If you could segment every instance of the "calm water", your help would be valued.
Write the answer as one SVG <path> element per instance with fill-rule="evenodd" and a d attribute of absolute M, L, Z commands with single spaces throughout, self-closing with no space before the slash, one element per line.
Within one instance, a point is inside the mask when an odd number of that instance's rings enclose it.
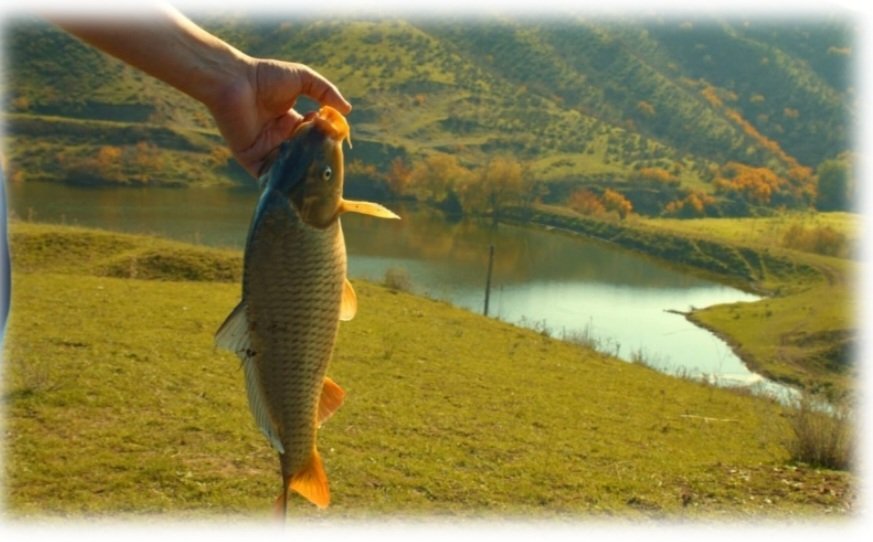
<path fill-rule="evenodd" d="M 448 222 L 438 212 L 397 208 L 404 220 L 390 221 L 354 215 L 343 216 L 351 276 L 381 281 L 389 268 L 401 269 L 409 275 L 414 290 L 478 312 L 482 311 L 489 244 L 495 245 L 495 254 L 490 314 L 503 320 L 549 331 L 557 337 L 585 335 L 594 339 L 600 348 L 628 359 L 641 353 L 647 361 L 665 371 L 712 377 L 726 384 L 754 384 L 777 389 L 753 373 L 714 335 L 689 323 L 683 316 L 667 312 L 736 301 L 755 301 L 756 296 L 673 269 L 639 255 L 561 233 L 503 225 L 495 226 L 474 221 Z M 226 247 L 242 247 L 257 195 L 253 192 L 213 189 L 86 189 L 40 184 L 9 185 L 8 197 L 11 210 L 18 218 L 83 225 L 122 231 L 151 233 L 186 241 Z"/>

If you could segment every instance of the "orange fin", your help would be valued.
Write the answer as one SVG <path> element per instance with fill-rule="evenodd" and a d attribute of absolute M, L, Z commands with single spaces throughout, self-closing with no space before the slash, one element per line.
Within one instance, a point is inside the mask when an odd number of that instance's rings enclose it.
<path fill-rule="evenodd" d="M 290 484 L 291 489 L 292 489 L 320 508 L 326 508 L 330 502 L 330 495 L 326 473 L 325 473 L 322 460 L 317 450 L 314 447 L 309 461 L 306 467 L 292 477 Z"/>
<path fill-rule="evenodd" d="M 358 201 L 342 200 L 340 207 L 340 213 L 351 212 L 368 215 L 380 218 L 397 219 L 401 219 L 398 215 L 378 203 Z"/>
<path fill-rule="evenodd" d="M 356 293 L 347 277 L 344 281 L 339 319 L 342 321 L 348 321 L 353 319 L 357 310 L 357 300 Z"/>
<path fill-rule="evenodd" d="M 319 426 L 332 416 L 343 403 L 345 394 L 344 390 L 329 377 L 325 377 L 318 407 L 317 422 Z"/>

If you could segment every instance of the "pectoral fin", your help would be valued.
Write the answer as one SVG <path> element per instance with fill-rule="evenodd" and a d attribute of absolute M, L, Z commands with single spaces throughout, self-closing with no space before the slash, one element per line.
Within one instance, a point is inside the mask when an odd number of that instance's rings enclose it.
<path fill-rule="evenodd" d="M 350 212 L 373 216 L 375 217 L 391 219 L 401 219 L 398 215 L 381 205 L 376 203 L 370 202 L 343 200 L 340 206 L 340 213 Z"/>
<path fill-rule="evenodd" d="M 317 422 L 319 426 L 327 420 L 343 403 L 345 394 L 344 390 L 329 377 L 325 377 L 318 407 Z"/>
<path fill-rule="evenodd" d="M 339 319 L 342 321 L 348 321 L 353 319 L 357 310 L 357 299 L 356 294 L 347 277 L 344 281 Z"/>

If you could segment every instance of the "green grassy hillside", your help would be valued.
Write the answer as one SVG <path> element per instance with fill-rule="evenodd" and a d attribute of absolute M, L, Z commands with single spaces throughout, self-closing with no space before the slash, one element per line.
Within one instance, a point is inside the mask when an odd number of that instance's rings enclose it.
<path fill-rule="evenodd" d="M 468 167 L 484 164 L 491 155 L 506 154 L 527 162 L 530 176 L 543 183 L 621 183 L 647 167 L 669 171 L 682 188 L 711 194 L 715 166 L 733 160 L 785 173 L 797 164 L 811 167 L 850 149 L 850 121 L 855 109 L 850 74 L 853 55 L 850 24 L 836 17 L 821 22 L 645 19 L 538 18 L 527 20 L 488 18 L 474 20 L 416 19 L 298 20 L 287 14 L 274 21 L 217 17 L 197 19 L 209 29 L 251 54 L 306 62 L 333 80 L 356 106 L 350 117 L 356 145 L 349 158 L 385 171 L 396 156 L 414 162 L 434 153 L 454 154 Z M 50 135 L 51 125 L 38 132 L 16 129 L 28 116 L 30 125 L 50 123 L 53 116 L 153 125 L 173 131 L 212 130 L 205 108 L 165 86 L 81 44 L 60 31 L 35 20 L 17 19 L 8 26 L 8 111 L 17 113 L 7 148 L 20 178 L 68 181 L 74 158 L 52 169 L 64 143 Z M 177 164 L 193 161 L 176 139 L 149 140 L 164 156 L 164 168 L 146 164 L 152 182 L 211 183 L 221 176 L 227 157 L 214 137 L 191 151 L 195 167 L 206 170 L 200 181 Z M 95 154 L 110 144 L 134 156 L 130 140 L 104 142 L 93 130 L 75 136 L 82 155 Z M 674 196 L 675 185 L 649 187 Z M 117 182 L 125 176 L 106 174 L 104 181 Z M 168 177 L 166 168 L 181 170 Z M 111 141 L 119 134 L 106 131 Z"/>
<path fill-rule="evenodd" d="M 322 519 L 439 516 L 556 518 L 817 517 L 850 512 L 854 499 L 854 475 L 791 463 L 785 446 L 791 437 L 786 410 L 772 402 L 676 378 L 448 306 L 358 281 L 359 312 L 355 320 L 343 324 L 330 375 L 348 391 L 345 404 L 322 429 L 319 440 L 334 493 L 332 507 L 321 513 L 295 496 L 291 516 Z M 279 486 L 276 459 L 249 417 L 238 359 L 213 348 L 212 334 L 239 298 L 239 254 L 147 238 L 64 227 L 12 224 L 13 307 L 3 364 L 5 506 L 10 517 L 127 517 L 158 514 L 162 517 L 267 517 Z"/>

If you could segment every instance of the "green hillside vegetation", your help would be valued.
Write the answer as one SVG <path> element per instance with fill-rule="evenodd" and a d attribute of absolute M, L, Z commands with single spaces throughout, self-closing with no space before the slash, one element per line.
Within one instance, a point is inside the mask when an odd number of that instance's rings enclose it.
<path fill-rule="evenodd" d="M 530 331 L 377 285 L 356 281 L 360 310 L 355 320 L 343 324 L 330 375 L 348 391 L 345 404 L 320 432 L 319 442 L 331 482 L 333 505 L 321 513 L 295 495 L 291 508 L 292 520 L 384 517 L 675 518 L 820 518 L 827 515 L 846 516 L 854 507 L 855 477 L 850 472 L 819 469 L 790 461 L 791 413 L 774 402 L 662 374 Z M 13 307 L 3 364 L 5 506 L 10 517 L 268 518 L 279 485 L 275 456 L 250 419 L 238 359 L 213 349 L 213 332 L 238 300 L 240 254 L 148 238 L 66 227 L 18 223 L 12 224 Z"/>
<path fill-rule="evenodd" d="M 247 173 L 235 161 L 217 134 L 197 129 L 170 128 L 159 125 L 38 115 L 7 114 L 6 147 L 11 164 L 28 164 L 12 170 L 10 179 L 14 182 L 48 181 L 80 185 L 168 186 L 175 187 L 226 185 L 230 182 L 250 182 Z"/>
<path fill-rule="evenodd" d="M 698 214 L 747 215 L 769 207 L 801 208 L 813 204 L 816 167 L 850 151 L 850 122 L 855 110 L 849 67 L 853 61 L 850 24 L 835 17 L 818 23 L 720 20 L 598 19 L 568 17 L 524 20 L 383 19 L 274 21 L 208 17 L 200 23 L 252 55 L 286 58 L 307 63 L 333 80 L 356 106 L 350 116 L 355 144 L 348 160 L 358 163 L 362 189 L 390 197 L 420 197 L 413 185 L 407 192 L 389 190 L 391 165 L 399 159 L 410 169 L 429 157 L 450 155 L 464 168 L 474 172 L 496 156 L 511 156 L 520 163 L 544 202 L 566 204 L 572 192 L 582 186 L 601 196 L 607 185 L 629 200 L 636 212 L 656 216 L 684 198 L 709 199 Z M 179 137 L 143 140 L 160 157 L 139 176 L 154 184 L 204 184 L 244 182 L 245 174 L 232 168 L 204 108 L 171 89 L 83 45 L 58 30 L 24 18 L 9 25 L 8 111 L 15 114 L 7 145 L 14 179 L 74 182 L 106 145 L 120 148 L 120 172 L 98 171 L 89 182 L 133 183 L 135 146 L 120 130 L 109 126 L 52 136 L 56 116 L 134 124 L 141 131 L 168 130 Z M 730 163 L 769 172 L 766 191 L 750 194 Z M 190 133 L 201 136 L 197 145 L 186 147 Z"/>

